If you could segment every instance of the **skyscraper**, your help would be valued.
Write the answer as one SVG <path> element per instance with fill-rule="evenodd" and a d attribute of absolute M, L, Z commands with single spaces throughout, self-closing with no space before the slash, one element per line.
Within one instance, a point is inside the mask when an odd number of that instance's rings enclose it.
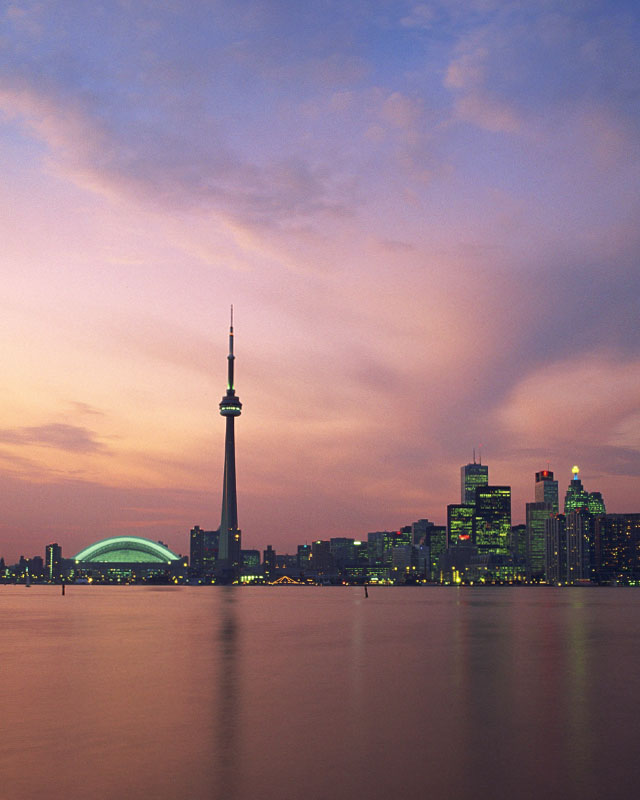
<path fill-rule="evenodd" d="M 528 573 L 531 578 L 541 579 L 545 573 L 545 560 L 546 542 L 545 527 L 546 521 L 552 514 L 552 507 L 550 503 L 542 502 L 526 503 L 526 522 L 527 556 Z"/>
<path fill-rule="evenodd" d="M 594 521 L 593 517 L 586 508 L 580 508 L 567 513 L 565 521 L 566 539 L 566 580 L 568 584 L 589 580 L 595 572 L 594 556 L 595 546 Z"/>
<path fill-rule="evenodd" d="M 233 307 L 231 307 L 231 315 L 229 337 L 228 372 L 227 392 L 220 402 L 220 414 L 226 418 L 225 449 L 222 508 L 219 542 L 218 563 L 218 574 L 224 580 L 232 581 L 238 578 L 241 565 L 241 532 L 238 527 L 236 481 L 234 419 L 241 414 L 242 403 L 235 394 L 234 383 L 234 359 Z"/>
<path fill-rule="evenodd" d="M 572 469 L 573 476 L 570 482 L 565 495 L 564 510 L 565 515 L 575 510 L 588 507 L 588 494 L 585 490 L 579 477 L 579 467 L 575 465 Z"/>
<path fill-rule="evenodd" d="M 507 486 L 487 486 L 476 487 L 476 495 L 474 525 L 475 545 L 480 553 L 507 554 L 511 530 L 511 488 Z"/>
<path fill-rule="evenodd" d="M 190 532 L 190 564 L 192 576 L 199 579 L 207 577 L 212 578 L 215 572 L 218 558 L 219 544 L 219 530 L 211 531 L 207 531 L 200 528 L 197 524 Z"/>
<path fill-rule="evenodd" d="M 451 547 L 461 545 L 473 545 L 473 536 L 475 509 L 475 505 L 459 504 L 451 504 L 447 506 L 447 518 L 448 546 Z"/>
<path fill-rule="evenodd" d="M 475 504 L 476 499 L 476 495 L 475 491 L 478 486 L 488 486 L 488 466 L 475 462 L 475 451 L 474 449 L 473 462 L 461 467 L 461 504 L 470 505 Z"/>
<path fill-rule="evenodd" d="M 558 585 L 565 582 L 567 577 L 566 550 L 566 519 L 564 514 L 554 514 L 545 520 L 545 540 L 546 544 L 545 561 L 545 576 L 547 583 Z"/>
<path fill-rule="evenodd" d="M 546 541 L 545 524 L 548 517 L 558 513 L 558 484 L 550 470 L 542 470 L 535 473 L 535 502 L 526 504 L 527 565 L 529 577 L 540 579 L 544 577 L 545 573 Z"/>
<path fill-rule="evenodd" d="M 554 479 L 554 475 L 552 471 L 547 470 L 543 470 L 535 473 L 535 503 L 543 502 L 548 503 L 552 506 L 552 513 L 557 514 L 559 509 L 558 504 L 558 481 Z"/>

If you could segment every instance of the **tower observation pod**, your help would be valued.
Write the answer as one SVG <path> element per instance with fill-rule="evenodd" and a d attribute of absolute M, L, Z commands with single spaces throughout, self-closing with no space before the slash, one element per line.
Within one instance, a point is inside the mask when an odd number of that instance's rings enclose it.
<path fill-rule="evenodd" d="M 228 370 L 227 391 L 219 405 L 221 415 L 226 418 L 225 449 L 225 456 L 221 521 L 219 541 L 218 567 L 217 572 L 222 582 L 233 582 L 239 580 L 241 561 L 241 532 L 238 526 L 236 483 L 235 448 L 235 436 L 234 426 L 235 418 L 241 414 L 242 404 L 235 394 L 234 381 L 234 350 L 233 305 L 231 307 L 229 338 Z"/>

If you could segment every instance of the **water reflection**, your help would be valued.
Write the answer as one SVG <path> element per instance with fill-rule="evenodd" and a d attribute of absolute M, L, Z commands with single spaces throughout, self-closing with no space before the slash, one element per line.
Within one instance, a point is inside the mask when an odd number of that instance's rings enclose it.
<path fill-rule="evenodd" d="M 241 768 L 241 761 L 238 754 L 239 744 L 238 730 L 239 724 L 239 692 L 238 623 L 236 606 L 239 595 L 238 589 L 231 586 L 218 587 L 219 597 L 219 623 L 217 639 L 218 651 L 220 656 L 216 692 L 217 697 L 215 726 L 216 732 L 215 740 L 214 777 L 217 797 L 235 799 L 238 795 L 238 775 Z"/>
<path fill-rule="evenodd" d="M 20 800 L 41 796 L 103 800 L 135 796 L 200 800 L 289 797 L 380 800 L 400 795 L 468 800 L 488 793 L 495 798 L 573 797 L 618 799 L 632 794 L 640 778 L 636 749 L 640 728 L 636 711 L 640 679 L 635 667 L 640 657 L 640 593 L 622 590 L 489 589 L 371 589 L 367 600 L 358 589 L 236 589 L 232 587 L 169 589 L 71 587 L 64 599 L 46 587 L 6 587 L 0 591 L 3 737 L 0 741 L 0 774 L 5 797 Z"/>

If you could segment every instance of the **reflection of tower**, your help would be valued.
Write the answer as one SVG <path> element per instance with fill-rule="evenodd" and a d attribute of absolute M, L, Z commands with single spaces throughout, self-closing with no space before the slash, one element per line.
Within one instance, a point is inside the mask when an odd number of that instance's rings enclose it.
<path fill-rule="evenodd" d="M 236 481 L 234 423 L 234 419 L 241 414 L 242 405 L 234 390 L 233 311 L 231 306 L 231 320 L 229 336 L 228 377 L 227 393 L 220 402 L 220 414 L 226 418 L 225 453 L 222 506 L 218 557 L 219 573 L 231 581 L 238 578 L 241 561 L 241 532 L 238 527 Z"/>
<path fill-rule="evenodd" d="M 237 594 L 231 587 L 223 587 L 220 592 L 221 596 L 218 611 L 219 626 L 218 637 L 218 696 L 214 716 L 214 729 L 216 733 L 214 760 L 214 771 L 217 790 L 211 797 L 222 797 L 232 800 L 241 796 L 238 785 L 242 772 L 238 757 L 239 673 L 238 665 L 239 657 L 239 629 L 236 606 Z"/>

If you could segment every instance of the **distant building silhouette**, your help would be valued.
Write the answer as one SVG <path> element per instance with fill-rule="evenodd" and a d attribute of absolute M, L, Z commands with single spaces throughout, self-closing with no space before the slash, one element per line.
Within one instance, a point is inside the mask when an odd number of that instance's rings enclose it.
<path fill-rule="evenodd" d="M 202 530 L 197 524 L 190 532 L 190 571 L 193 577 L 200 579 L 209 577 L 210 579 L 215 575 L 218 559 L 219 537 L 219 530 L 211 531 Z"/>
<path fill-rule="evenodd" d="M 595 567 L 596 577 L 599 582 L 628 583 L 640 583 L 640 512 L 630 514 L 607 514 L 596 517 L 594 522 L 595 534 Z"/>
<path fill-rule="evenodd" d="M 277 554 L 272 545 L 268 545 L 266 549 L 263 552 L 263 571 L 265 580 L 270 581 L 274 579 L 275 575 Z"/>
<path fill-rule="evenodd" d="M 545 578 L 548 583 L 556 585 L 566 582 L 566 519 L 564 514 L 554 514 L 545 521 Z"/>
<path fill-rule="evenodd" d="M 301 572 L 311 569 L 311 557 L 312 549 L 310 544 L 301 544 L 297 546 L 297 565 Z"/>
<path fill-rule="evenodd" d="M 62 572 L 62 547 L 56 543 L 51 543 L 45 547 L 45 576 L 48 581 L 55 581 L 60 579 Z"/>

